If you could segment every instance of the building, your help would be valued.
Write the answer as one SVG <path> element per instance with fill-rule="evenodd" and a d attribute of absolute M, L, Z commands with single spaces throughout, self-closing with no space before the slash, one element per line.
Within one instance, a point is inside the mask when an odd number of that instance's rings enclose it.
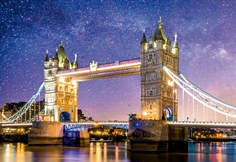
<path fill-rule="evenodd" d="M 45 109 L 44 120 L 47 121 L 59 121 L 63 122 L 66 121 L 70 121 L 77 122 L 78 120 L 78 116 L 77 118 L 78 112 L 77 113 L 78 102 L 78 93 L 77 95 L 78 88 L 78 84 L 77 82 L 73 82 L 71 78 L 69 78 L 55 77 L 58 72 L 58 71 L 65 70 L 72 70 L 78 67 L 77 57 L 75 54 L 75 60 L 73 64 L 70 61 L 65 51 L 63 44 L 61 43 L 54 57 L 55 58 L 49 57 L 47 50 L 44 65 L 44 72 L 45 94 Z"/>
<path fill-rule="evenodd" d="M 153 36 L 151 36 L 147 41 L 146 36 L 144 30 L 143 33 L 140 45 L 140 54 L 141 64 L 140 68 L 141 82 L 141 115 L 142 119 L 147 120 L 163 120 L 167 118 L 170 120 L 177 120 L 178 112 L 178 88 L 174 83 L 163 70 L 162 66 L 165 65 L 170 69 L 176 74 L 178 74 L 179 64 L 179 51 L 177 39 L 177 35 L 176 33 L 173 45 L 171 47 L 171 42 L 169 38 L 166 37 L 162 23 L 161 18 L 158 23 L 157 28 Z"/>
<path fill-rule="evenodd" d="M 0 116 L 0 121 L 1 121 L 13 115 L 19 111 L 26 103 L 27 102 L 21 102 L 17 103 L 5 103 L 1 109 L 0 110 L 1 115 Z M 19 118 L 18 117 L 18 122 L 23 122 L 28 120 L 39 114 L 38 113 L 44 108 L 44 101 L 38 101 L 32 104 L 30 109 L 23 115 Z"/>

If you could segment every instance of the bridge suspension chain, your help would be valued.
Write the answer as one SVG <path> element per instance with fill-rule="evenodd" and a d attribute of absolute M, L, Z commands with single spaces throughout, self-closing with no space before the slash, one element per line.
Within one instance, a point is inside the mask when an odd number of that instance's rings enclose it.
<path fill-rule="evenodd" d="M 194 84 L 190 81 L 185 78 L 182 74 L 180 74 L 181 78 L 178 76 L 177 76 L 170 70 L 165 66 L 163 66 L 163 68 L 170 78 L 184 91 L 194 99 L 201 103 L 207 107 L 217 112 L 230 117 L 236 118 L 236 107 L 235 107 L 224 102 L 211 95 L 200 88 Z"/>
<path fill-rule="evenodd" d="M 2 121 L 2 123 L 12 123 L 14 122 L 24 115 L 27 111 L 28 110 L 32 107 L 31 106 L 40 94 L 40 93 L 42 90 L 44 86 L 44 84 L 43 82 L 37 91 L 24 106 L 18 111 L 14 114 L 8 118 Z"/>
<path fill-rule="evenodd" d="M 32 123 L 35 119 L 36 121 L 36 117 L 37 117 L 42 113 L 43 113 L 45 109 L 44 108 L 42 109 L 35 115 L 31 118 L 27 120 L 24 122 L 22 123 Z"/>

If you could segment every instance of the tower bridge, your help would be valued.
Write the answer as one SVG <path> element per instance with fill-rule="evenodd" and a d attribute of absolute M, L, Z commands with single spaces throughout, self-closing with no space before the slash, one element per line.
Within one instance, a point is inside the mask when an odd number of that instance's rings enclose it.
<path fill-rule="evenodd" d="M 45 87 L 45 108 L 42 113 L 37 116 L 42 117 L 45 122 L 35 124 L 29 135 L 30 142 L 36 144 L 43 141 L 44 138 L 47 138 L 47 134 L 54 138 L 54 142 L 63 136 L 62 132 L 64 125 L 68 131 L 82 131 L 82 128 L 92 127 L 93 123 L 78 123 L 77 111 L 78 107 L 78 90 L 79 82 L 107 78 L 140 74 L 141 86 L 141 112 L 128 123 L 120 123 L 115 125 L 129 127 L 129 137 L 130 145 L 129 149 L 133 151 L 165 151 L 177 148 L 182 148 L 186 151 L 187 133 L 187 127 L 234 127 L 235 123 L 228 122 L 228 117 L 236 118 L 236 107 L 228 104 L 214 97 L 196 85 L 185 77 L 179 70 L 179 48 L 177 38 L 177 34 L 174 35 L 173 45 L 170 39 L 166 36 L 161 20 L 159 20 L 156 30 L 150 38 L 146 39 L 145 31 L 143 31 L 140 46 L 140 57 L 134 59 L 103 64 L 93 61 L 86 67 L 79 67 L 76 54 L 73 64 L 69 59 L 65 51 L 63 44 L 61 43 L 54 57 L 49 57 L 47 51 L 44 63 L 44 82 L 37 92 L 18 113 L 2 122 L 10 123 L 14 122 L 27 111 L 39 94 L 43 86 Z M 185 98 L 178 95 L 180 89 L 183 97 L 186 93 L 192 100 L 198 102 L 208 109 L 212 110 L 216 113 L 222 114 L 227 118 L 225 123 L 217 121 L 210 123 L 206 121 L 202 122 L 179 121 L 178 114 L 179 100 Z M 99 124 L 112 124 L 107 122 Z M 84 136 L 81 134 L 80 139 Z M 61 123 L 63 122 L 71 122 L 69 123 Z"/>

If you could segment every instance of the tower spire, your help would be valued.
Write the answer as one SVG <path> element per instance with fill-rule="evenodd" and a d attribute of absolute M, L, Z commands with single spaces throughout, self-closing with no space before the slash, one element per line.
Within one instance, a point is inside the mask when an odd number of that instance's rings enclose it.
<path fill-rule="evenodd" d="M 75 58 L 73 66 L 73 68 L 78 68 L 77 55 L 75 52 Z"/>
<path fill-rule="evenodd" d="M 175 33 L 174 38 L 175 38 L 173 46 L 173 48 L 178 48 L 177 35 L 178 37 L 177 33 Z"/>
<path fill-rule="evenodd" d="M 144 27 L 143 32 L 141 42 L 140 44 L 148 42 L 147 41 L 145 34 L 145 29 Z"/>
<path fill-rule="evenodd" d="M 161 28 L 162 26 L 162 19 L 160 15 L 160 18 L 158 22 L 158 27 Z"/>
<path fill-rule="evenodd" d="M 175 55 L 178 55 L 179 54 L 179 50 L 177 38 L 177 33 L 175 33 L 174 38 L 175 38 L 172 49 L 172 53 Z"/>
<path fill-rule="evenodd" d="M 164 30 L 162 24 L 162 19 L 160 15 L 160 19 L 158 21 L 158 25 L 153 37 L 155 41 L 156 40 L 162 40 L 166 42 L 167 40 Z"/>
<path fill-rule="evenodd" d="M 46 54 L 45 61 L 49 61 L 48 50 L 46 50 Z"/>

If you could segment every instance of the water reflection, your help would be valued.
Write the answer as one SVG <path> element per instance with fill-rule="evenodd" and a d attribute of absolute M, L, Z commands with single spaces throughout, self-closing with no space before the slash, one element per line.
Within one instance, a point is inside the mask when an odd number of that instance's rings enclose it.
<path fill-rule="evenodd" d="M 126 144 L 122 143 L 90 143 L 90 147 L 76 147 L 54 146 L 28 146 L 22 143 L 0 143 L 0 158 L 2 162 L 11 162 L 9 161 L 20 162 L 42 161 L 47 162 L 68 162 L 72 161 L 87 162 L 120 162 L 118 161 L 127 162 L 162 162 L 169 161 L 178 162 L 207 161 L 205 162 L 212 161 L 222 162 L 229 161 L 236 161 L 236 143 L 232 142 L 226 143 L 189 143 L 189 153 L 162 153 L 150 154 L 140 153 L 132 153 L 128 152 L 126 148 Z"/>

